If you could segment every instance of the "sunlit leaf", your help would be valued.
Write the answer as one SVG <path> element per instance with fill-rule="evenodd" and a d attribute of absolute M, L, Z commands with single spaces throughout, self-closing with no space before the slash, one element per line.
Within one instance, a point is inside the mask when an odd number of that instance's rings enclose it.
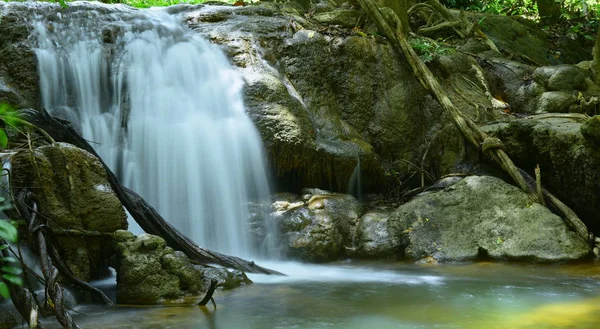
<path fill-rule="evenodd" d="M 0 282 L 0 296 L 6 299 L 8 299 L 10 296 L 8 287 L 4 282 Z"/>
<path fill-rule="evenodd" d="M 4 113 L 6 114 L 0 115 L 0 117 L 7 125 L 12 126 L 17 126 L 21 121 L 20 117 L 18 113 L 13 111 L 8 112 Z"/>
<path fill-rule="evenodd" d="M 8 138 L 5 131 L 2 129 L 0 129 L 0 147 L 2 148 L 6 148 L 8 144 Z"/>

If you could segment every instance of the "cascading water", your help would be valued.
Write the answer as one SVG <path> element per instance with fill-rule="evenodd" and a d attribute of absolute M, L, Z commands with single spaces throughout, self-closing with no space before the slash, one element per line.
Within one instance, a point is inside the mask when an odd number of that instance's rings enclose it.
<path fill-rule="evenodd" d="M 94 10 L 77 10 L 77 4 L 72 6 L 67 20 L 40 17 L 35 25 L 38 42 L 37 54 L 43 105 L 53 114 L 61 116 L 80 128 L 83 136 L 96 144 L 96 149 L 125 184 L 139 193 L 171 223 L 202 246 L 222 252 L 245 256 L 256 255 L 249 238 L 247 205 L 250 200 L 267 200 L 270 194 L 260 136 L 245 112 L 241 90 L 243 82 L 219 49 L 183 26 L 181 19 L 163 10 L 136 11 L 122 6 L 118 15 L 105 13 L 101 4 Z"/>

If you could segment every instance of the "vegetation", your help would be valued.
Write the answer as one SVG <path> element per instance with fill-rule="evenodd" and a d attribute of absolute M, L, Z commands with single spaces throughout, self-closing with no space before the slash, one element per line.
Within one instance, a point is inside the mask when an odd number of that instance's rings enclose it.
<path fill-rule="evenodd" d="M 16 259 L 7 255 L 8 243 L 13 243 L 17 242 L 18 234 L 17 230 L 13 223 L 5 219 L 0 219 L 0 252 L 2 252 L 0 259 L 0 275 L 2 279 L 0 282 L 0 298 L 9 298 L 9 289 L 6 282 L 18 285 L 22 285 L 22 280 L 19 276 L 22 270 L 18 267 L 14 266 Z M 0 103 L 0 120 L 3 126 L 13 126 L 18 118 L 13 108 L 4 103 Z M 4 128 L 0 128 L 0 148 L 3 149 L 7 147 L 8 139 L 6 132 Z M 0 196 L 0 212 L 11 207 L 9 202 L 4 198 Z M 2 178 L 7 175 L 6 169 L 2 169 Z"/>

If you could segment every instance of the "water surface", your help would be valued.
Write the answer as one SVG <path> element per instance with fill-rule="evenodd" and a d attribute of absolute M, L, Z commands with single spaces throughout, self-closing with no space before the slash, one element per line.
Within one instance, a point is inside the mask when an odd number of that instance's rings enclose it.
<path fill-rule="evenodd" d="M 560 328 L 595 329 L 600 327 L 600 265 L 512 265 L 492 263 L 449 265 L 429 265 L 362 263 L 342 263 L 323 266 L 275 263 L 266 265 L 291 275 L 284 277 L 250 275 L 256 283 L 235 290 L 218 292 L 215 296 L 218 309 L 192 306 L 182 307 L 121 307 L 98 314 L 98 308 L 81 307 L 78 311 L 97 315 L 75 317 L 83 328 L 207 328 L 211 329 L 316 328 L 377 329 L 398 328 L 507 328 L 556 329 Z"/>

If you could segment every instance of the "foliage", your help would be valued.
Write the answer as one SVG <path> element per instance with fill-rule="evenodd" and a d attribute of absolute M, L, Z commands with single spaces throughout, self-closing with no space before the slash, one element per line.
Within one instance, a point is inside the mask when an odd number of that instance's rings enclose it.
<path fill-rule="evenodd" d="M 438 56 L 448 54 L 455 50 L 452 48 L 446 47 L 435 41 L 431 39 L 422 37 L 416 37 L 411 39 L 410 39 L 409 43 L 419 56 L 424 63 L 430 62 Z"/>
<path fill-rule="evenodd" d="M 19 276 L 21 272 L 20 268 L 13 265 L 16 261 L 13 257 L 0 257 L 0 276 L 3 278 L 0 281 L 0 298 L 9 298 L 9 292 L 8 287 L 5 282 L 20 285 L 22 284 L 22 280 Z M 18 236 L 17 228 L 9 221 L 4 219 L 0 219 L 0 240 L 10 243 L 16 243 Z M 0 120 L 4 126 L 15 126 L 19 121 L 17 113 L 10 105 L 4 103 L 0 103 Z M 8 143 L 8 138 L 4 128 L 0 128 L 0 148 L 6 148 Z M 10 207 L 4 198 L 0 197 L 0 212 Z M 3 244 L 0 247 L 0 251 L 7 249 L 9 245 Z M 1 176 L 5 176 L 7 174 L 4 169 Z"/>
<path fill-rule="evenodd" d="M 441 0 L 440 2 L 448 7 L 452 8 L 475 11 L 479 11 L 493 14 L 510 15 L 521 15 L 538 18 L 537 0 Z M 600 13 L 600 0 L 561 0 L 558 4 L 564 18 L 569 19 L 584 16 L 591 19 L 597 18 Z"/>

